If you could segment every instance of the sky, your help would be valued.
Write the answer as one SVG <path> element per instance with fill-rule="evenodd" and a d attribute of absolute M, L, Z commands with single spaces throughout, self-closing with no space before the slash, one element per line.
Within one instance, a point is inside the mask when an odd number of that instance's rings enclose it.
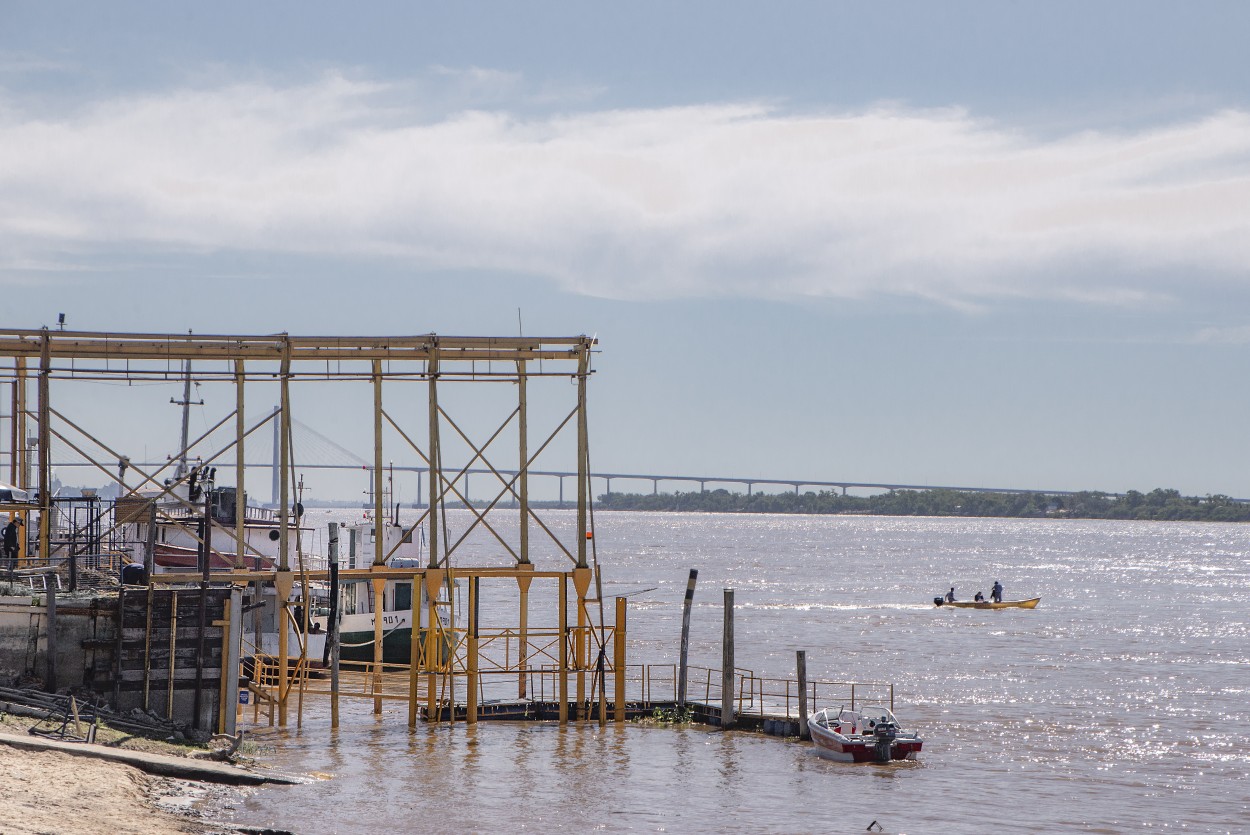
<path fill-rule="evenodd" d="M 70 329 L 151 332 L 339 334 L 596 335 L 601 343 L 590 393 L 592 467 L 598 471 L 1068 490 L 1174 489 L 1250 497 L 1246 356 L 1250 346 L 1250 80 L 1243 51 L 1250 4 L 1148 2 L 585 2 L 92 4 L 0 1 L 0 328 L 52 327 L 62 312 Z M 343 446 L 369 453 L 348 431 Z"/>

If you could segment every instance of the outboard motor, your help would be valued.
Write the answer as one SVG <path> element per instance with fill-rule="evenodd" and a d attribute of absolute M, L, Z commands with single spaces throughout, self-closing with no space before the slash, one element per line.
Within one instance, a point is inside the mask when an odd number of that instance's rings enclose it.
<path fill-rule="evenodd" d="M 938 596 L 933 599 L 935 606 L 942 606 L 944 602 L 944 597 Z"/>
<path fill-rule="evenodd" d="M 883 763 L 891 761 L 893 744 L 897 737 L 897 726 L 889 722 L 882 722 L 876 725 L 874 732 L 874 746 L 876 761 Z"/>

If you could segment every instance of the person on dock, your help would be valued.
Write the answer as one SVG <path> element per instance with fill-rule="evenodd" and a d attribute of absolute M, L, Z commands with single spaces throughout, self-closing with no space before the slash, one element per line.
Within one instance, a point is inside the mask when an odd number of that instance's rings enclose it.
<path fill-rule="evenodd" d="M 997 579 L 992 588 L 991 596 L 992 602 L 1001 603 L 1002 601 L 1003 588 Z"/>
<path fill-rule="evenodd" d="M 950 603 L 955 602 L 955 598 L 954 587 L 951 587 L 945 596 L 945 602 Z"/>
<path fill-rule="evenodd" d="M 6 568 L 11 573 L 15 571 L 18 565 L 19 547 L 18 525 L 20 524 L 20 518 L 12 517 L 2 533 L 3 554 Z"/>

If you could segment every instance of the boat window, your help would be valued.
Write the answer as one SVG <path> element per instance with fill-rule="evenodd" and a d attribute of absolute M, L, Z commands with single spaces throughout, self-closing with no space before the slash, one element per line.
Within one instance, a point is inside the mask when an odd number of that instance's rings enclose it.
<path fill-rule="evenodd" d="M 396 583 L 395 588 L 394 611 L 402 611 L 412 609 L 412 583 Z"/>

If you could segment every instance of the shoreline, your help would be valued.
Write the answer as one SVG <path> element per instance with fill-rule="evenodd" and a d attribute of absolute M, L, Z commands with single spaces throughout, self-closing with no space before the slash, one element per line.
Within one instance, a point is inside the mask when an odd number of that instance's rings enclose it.
<path fill-rule="evenodd" d="M 216 761 L 189 756 L 199 749 L 128 737 L 109 744 L 68 743 L 27 734 L 31 719 L 0 713 L 0 835 L 94 835 L 98 833 L 148 835 L 230 835 L 240 833 L 274 832 L 235 821 L 236 810 L 261 781 L 294 782 L 282 777 L 271 778 Z"/>

